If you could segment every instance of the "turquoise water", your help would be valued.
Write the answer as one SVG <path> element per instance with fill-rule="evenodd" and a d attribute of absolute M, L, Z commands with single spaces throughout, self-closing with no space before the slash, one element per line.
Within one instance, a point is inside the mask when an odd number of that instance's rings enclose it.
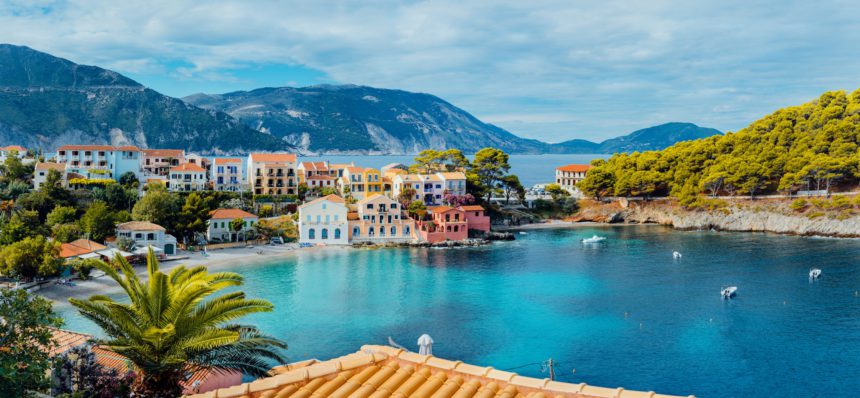
<path fill-rule="evenodd" d="M 793 396 L 856 396 L 860 386 L 860 298 L 854 293 L 860 289 L 860 241 L 740 233 L 680 232 L 657 226 L 596 226 L 559 230 L 531 231 L 515 240 L 477 248 L 304 251 L 291 258 L 267 264 L 235 266 L 248 279 L 244 291 L 273 301 L 277 311 L 250 319 L 267 332 L 288 340 L 291 361 L 313 357 L 324 359 L 356 351 L 361 344 L 384 344 L 388 336 L 414 350 L 417 336 L 428 332 L 435 340 L 434 352 L 439 356 L 504 369 L 517 367 L 517 373 L 547 378 L 536 363 L 551 357 L 560 363 L 556 374 L 565 381 L 704 397 Z M 738 296 L 732 301 L 720 300 L 719 289 L 728 284 L 739 286 Z M 92 326 L 67 312 L 68 328 L 93 332 Z M 603 244 L 584 246 L 578 240 L 596 234 L 609 237 Z M 811 284 L 806 276 L 811 266 L 823 268 L 823 278 Z M 681 261 L 671 258 L 673 249 L 684 253 Z"/>

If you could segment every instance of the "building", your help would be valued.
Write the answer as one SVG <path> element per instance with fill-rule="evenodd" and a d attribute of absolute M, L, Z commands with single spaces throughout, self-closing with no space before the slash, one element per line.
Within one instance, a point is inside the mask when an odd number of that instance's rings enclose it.
<path fill-rule="evenodd" d="M 134 173 L 136 177 L 140 178 L 141 171 L 142 151 L 134 146 L 83 145 L 65 145 L 58 148 L 56 161 L 65 165 L 66 173 L 75 173 L 77 178 L 94 179 L 113 179 L 118 181 L 121 176 L 128 172 Z"/>
<path fill-rule="evenodd" d="M 200 166 L 190 163 L 183 163 L 169 169 L 169 178 L 167 184 L 169 190 L 173 192 L 187 192 L 202 191 L 207 189 L 208 185 L 206 170 Z"/>
<path fill-rule="evenodd" d="M 485 214 L 485 210 L 482 206 L 476 205 L 465 205 L 457 207 L 462 210 L 467 222 L 467 231 L 474 231 L 478 234 L 485 234 L 490 232 L 491 226 L 490 217 Z"/>
<path fill-rule="evenodd" d="M 206 237 L 209 242 L 218 241 L 226 242 L 245 241 L 250 236 L 255 235 L 254 226 L 259 220 L 258 216 L 252 214 L 240 209 L 217 209 L 210 212 Z M 234 230 L 232 224 L 235 219 L 242 219 L 243 223 L 242 228 L 238 231 Z"/>
<path fill-rule="evenodd" d="M 21 159 L 25 158 L 27 154 L 27 150 L 23 147 L 18 145 L 9 145 L 11 146 L 0 147 L 0 163 L 5 162 L 8 157 L 15 153 L 17 158 Z"/>
<path fill-rule="evenodd" d="M 308 178 L 315 176 L 336 176 L 337 172 L 338 171 L 329 169 L 329 161 L 319 161 L 315 162 L 300 162 L 297 167 L 299 183 L 306 183 Z"/>
<path fill-rule="evenodd" d="M 361 200 L 355 204 L 356 210 L 355 217 L 350 217 L 349 225 L 350 229 L 350 242 L 355 243 L 387 243 L 412 241 L 415 237 L 414 232 L 415 227 L 412 219 L 406 216 L 399 202 L 383 195 L 374 195 Z"/>
<path fill-rule="evenodd" d="M 408 173 L 409 169 L 407 165 L 400 163 L 390 163 L 380 168 L 380 172 L 384 175 L 388 174 L 389 171 Z"/>
<path fill-rule="evenodd" d="M 60 174 L 63 187 L 68 187 L 67 175 L 65 169 L 65 165 L 63 164 L 51 162 L 39 162 L 35 164 L 33 181 L 34 189 L 38 189 L 46 182 L 48 174 L 51 170 L 55 170 Z"/>
<path fill-rule="evenodd" d="M 578 164 L 570 164 L 556 168 L 556 183 L 563 189 L 567 191 L 577 198 L 582 195 L 576 186 L 576 184 L 585 179 L 587 172 L 593 166 Z"/>
<path fill-rule="evenodd" d="M 298 179 L 296 175 L 296 155 L 285 153 L 253 153 L 249 155 L 247 168 L 248 176 L 247 180 L 251 185 L 254 194 L 261 195 L 296 195 L 298 190 Z"/>
<path fill-rule="evenodd" d="M 107 250 L 108 247 L 99 243 L 85 239 L 80 239 L 67 243 L 62 243 L 60 246 L 59 257 L 65 260 L 81 259 L 88 258 L 99 258 L 102 256 L 99 252 Z"/>
<path fill-rule="evenodd" d="M 193 154 L 187 154 L 185 157 L 187 163 L 195 164 L 203 168 L 207 171 L 207 175 L 210 175 L 212 165 L 210 159 L 204 156 L 191 153 Z"/>
<path fill-rule="evenodd" d="M 299 206 L 298 211 L 299 216 L 298 220 L 299 242 L 313 244 L 336 244 L 340 245 L 349 243 L 347 215 L 348 211 L 344 199 L 336 195 L 328 195 Z"/>
<path fill-rule="evenodd" d="M 383 193 L 381 176 L 378 170 L 371 168 L 353 167 L 346 167 L 342 176 L 338 181 L 338 188 L 343 196 L 350 196 L 357 200 L 364 199 L 376 195 L 380 195 Z"/>
<path fill-rule="evenodd" d="M 458 241 L 468 239 L 468 222 L 464 211 L 458 208 L 454 208 L 447 206 L 435 206 L 428 209 L 429 221 L 419 221 L 415 223 L 421 238 L 425 241 L 432 243 L 436 243 L 446 241 Z"/>
<path fill-rule="evenodd" d="M 145 221 L 133 221 L 119 224 L 116 226 L 116 234 L 117 238 L 124 237 L 132 239 L 135 243 L 136 248 L 144 248 L 151 246 L 159 251 L 161 251 L 166 255 L 172 255 L 176 254 L 177 248 L 177 242 L 176 238 L 166 232 L 165 228 L 159 225 Z"/>
<path fill-rule="evenodd" d="M 242 159 L 238 158 L 216 158 L 214 164 L 212 171 L 213 190 L 217 191 L 236 192 L 241 192 L 246 184 L 244 178 L 242 171 Z"/>
<path fill-rule="evenodd" d="M 172 149 L 145 149 L 141 152 L 143 153 L 142 170 L 145 175 L 157 175 L 164 176 L 168 175 L 170 169 L 186 162 L 184 150 Z"/>
<path fill-rule="evenodd" d="M 682 397 L 626 389 L 619 387 L 608 388 L 593 386 L 583 383 L 572 383 L 528 377 L 489 366 L 479 366 L 456 360 L 449 360 L 386 346 L 364 345 L 357 352 L 325 361 L 309 360 L 276 367 L 270 371 L 271 376 L 231 387 L 191 396 L 186 398 L 298 398 L 312 396 L 316 398 L 368 397 L 379 398 L 545 398 L 682 398 Z"/>
<path fill-rule="evenodd" d="M 433 174 L 395 174 L 392 178 L 392 185 L 391 196 L 397 198 L 406 190 L 410 189 L 414 190 L 413 196 L 412 200 L 422 200 L 427 206 L 436 206 L 444 204 L 446 194 L 461 196 L 466 194 L 466 178 L 464 173 L 460 172 L 441 172 Z"/>

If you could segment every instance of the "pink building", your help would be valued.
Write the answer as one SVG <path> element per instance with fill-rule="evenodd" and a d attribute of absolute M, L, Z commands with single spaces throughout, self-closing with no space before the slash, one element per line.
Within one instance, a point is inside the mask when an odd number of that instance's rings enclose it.
<path fill-rule="evenodd" d="M 428 209 L 431 219 L 430 221 L 416 221 L 418 231 L 422 239 L 428 242 L 435 243 L 450 240 L 454 241 L 468 239 L 468 226 L 466 217 L 463 210 L 452 208 L 448 206 L 437 206 Z"/>
<path fill-rule="evenodd" d="M 487 234 L 490 230 L 490 217 L 485 215 L 485 210 L 482 206 L 476 205 L 467 205 L 465 206 L 459 206 L 458 209 L 463 211 L 467 222 L 467 226 L 468 230 L 473 230 L 480 231 Z"/>

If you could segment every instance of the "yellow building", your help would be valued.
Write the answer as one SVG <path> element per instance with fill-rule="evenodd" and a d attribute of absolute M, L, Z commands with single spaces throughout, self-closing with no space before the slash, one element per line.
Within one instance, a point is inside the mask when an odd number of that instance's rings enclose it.
<path fill-rule="evenodd" d="M 351 167 L 346 167 L 343 172 L 343 175 L 338 182 L 338 188 L 343 196 L 351 196 L 358 201 L 375 195 L 381 195 L 383 192 L 383 180 L 378 170 L 373 168 Z"/>

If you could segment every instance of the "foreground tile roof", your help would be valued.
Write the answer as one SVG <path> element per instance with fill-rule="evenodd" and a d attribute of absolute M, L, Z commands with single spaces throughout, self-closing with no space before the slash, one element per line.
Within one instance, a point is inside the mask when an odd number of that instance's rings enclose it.
<path fill-rule="evenodd" d="M 4 147 L 0 147 L 0 151 L 10 151 L 14 150 L 20 153 L 22 152 L 26 152 L 26 150 L 24 147 L 17 145 L 11 145 Z"/>
<path fill-rule="evenodd" d="M 59 355 L 63 354 L 72 349 L 89 343 L 93 336 L 57 328 L 52 328 L 52 340 L 56 343 L 48 352 L 49 357 L 53 358 Z"/>
<path fill-rule="evenodd" d="M 241 163 L 243 159 L 235 158 L 216 158 L 215 160 L 215 164 L 226 164 Z"/>
<path fill-rule="evenodd" d="M 159 225 L 146 221 L 129 221 L 131 222 L 122 223 L 117 225 L 117 230 L 134 231 L 165 231 L 165 228 Z"/>
<path fill-rule="evenodd" d="M 87 239 L 80 239 L 67 243 L 62 243 L 60 247 L 59 257 L 64 258 L 68 258 L 78 256 L 85 254 L 107 249 L 107 246 L 98 243 Z"/>
<path fill-rule="evenodd" d="M 589 170 L 592 166 L 588 165 L 578 164 L 571 164 L 563 166 L 557 168 L 556 170 L 568 172 L 585 172 Z"/>
<path fill-rule="evenodd" d="M 176 149 L 143 149 L 144 156 L 152 157 L 156 156 L 161 157 L 168 157 L 179 158 L 184 156 L 184 150 Z"/>
<path fill-rule="evenodd" d="M 425 398 L 670 398 L 671 396 L 649 392 L 629 391 L 622 388 L 606 388 L 590 386 L 584 383 L 573 384 L 521 376 L 515 373 L 422 355 L 386 346 L 363 346 L 359 352 L 323 362 L 310 361 L 272 369 L 274 376 L 231 387 L 191 396 L 197 398 Z"/>
<path fill-rule="evenodd" d="M 63 163 L 47 162 L 38 162 L 35 166 L 36 171 L 37 170 L 50 170 L 65 171 L 65 164 Z"/>
<path fill-rule="evenodd" d="M 171 168 L 170 171 L 173 172 L 205 172 L 206 170 L 202 167 L 196 164 L 192 163 L 183 163 Z"/>
<path fill-rule="evenodd" d="M 296 162 L 296 155 L 287 153 L 252 153 L 250 156 L 252 162 L 283 162 L 292 163 Z"/>
<path fill-rule="evenodd" d="M 255 215 L 240 209 L 222 209 L 218 209 L 210 211 L 210 219 L 226 219 L 233 220 L 239 218 L 257 218 L 257 216 Z"/>

